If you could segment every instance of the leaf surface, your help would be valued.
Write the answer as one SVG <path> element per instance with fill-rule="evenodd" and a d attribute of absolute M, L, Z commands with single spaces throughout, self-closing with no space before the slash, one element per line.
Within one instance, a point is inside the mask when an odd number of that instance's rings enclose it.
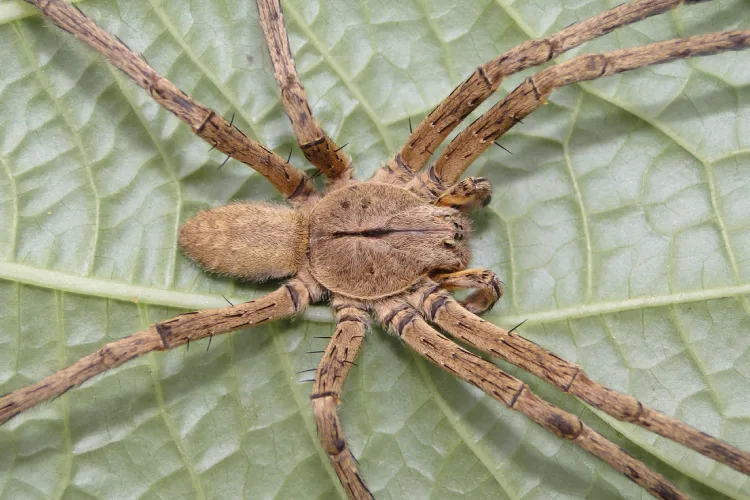
<path fill-rule="evenodd" d="M 489 318 L 505 328 L 527 319 L 521 333 L 583 367 L 595 379 L 750 451 L 750 53 L 733 53 L 660 66 L 556 91 L 548 102 L 500 141 L 513 155 L 493 147 L 470 170 L 493 180 L 492 205 L 475 215 L 474 266 L 494 269 L 506 283 L 506 294 Z M 35 382 L 109 342 L 185 310 L 245 300 L 274 289 L 205 275 L 177 251 L 178 225 L 199 210 L 237 200 L 279 199 L 267 182 L 236 161 L 216 171 L 223 159 L 101 58 L 20 2 L 1 0 L 0 11 L 0 394 Z M 317 441 L 303 370 L 316 367 L 325 339 L 334 329 L 327 307 L 315 306 L 302 318 L 236 333 L 172 352 L 138 359 L 0 427 L 0 498 L 336 498 L 344 495 Z M 295 0 L 284 3 L 291 45 L 316 118 L 355 160 L 358 178 L 366 179 L 396 151 L 410 129 L 479 64 L 528 39 L 547 34 L 613 6 L 615 2 L 435 1 L 322 2 Z M 646 494 L 606 465 L 408 353 L 400 343 L 374 327 L 348 383 L 340 414 L 365 477 L 378 498 L 643 498 Z M 238 0 L 181 2 L 85 0 L 80 9 L 123 40 L 181 88 L 234 122 L 245 132 L 307 169 L 283 112 L 253 3 Z M 514 368 L 508 368 L 549 401 L 581 415 L 591 425 L 660 472 L 693 498 L 750 498 L 749 478 L 663 439 L 607 418 Z M 750 7 L 738 0 L 688 6 L 620 30 L 586 46 L 585 51 L 609 50 L 712 31 L 750 27 Z M 507 93 L 529 73 L 508 78 L 500 92 Z"/>

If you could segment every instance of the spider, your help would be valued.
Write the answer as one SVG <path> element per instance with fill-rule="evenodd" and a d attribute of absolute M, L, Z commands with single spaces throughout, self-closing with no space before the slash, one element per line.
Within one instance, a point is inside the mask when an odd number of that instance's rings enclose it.
<path fill-rule="evenodd" d="M 93 376 L 149 351 L 169 349 L 220 333 L 300 313 L 309 302 L 330 297 L 338 326 L 317 370 L 311 397 L 322 443 L 347 493 L 353 498 L 371 497 L 337 420 L 336 406 L 346 377 L 365 336 L 367 314 L 371 312 L 400 339 L 435 364 L 464 379 L 553 432 L 592 452 L 658 497 L 679 498 L 681 494 L 663 478 L 584 425 L 578 418 L 535 397 L 527 385 L 433 331 L 430 322 L 481 351 L 510 361 L 613 416 L 636 423 L 748 473 L 748 455 L 590 380 L 581 370 L 513 332 L 503 330 L 473 315 L 490 309 L 503 293 L 498 277 L 489 270 L 468 270 L 470 225 L 462 212 L 488 204 L 491 187 L 486 179 L 472 177 L 458 183 L 460 175 L 494 140 L 545 101 L 548 94 L 571 75 L 591 80 L 614 68 L 625 70 L 698 53 L 685 53 L 686 46 L 695 47 L 696 39 L 617 53 L 607 59 L 586 55 L 543 71 L 525 82 L 491 111 L 452 141 L 434 164 L 425 166 L 434 149 L 462 119 L 496 89 L 503 72 L 546 61 L 558 54 L 565 42 L 574 45 L 621 25 L 675 7 L 681 2 L 635 2 L 563 31 L 573 37 L 557 35 L 523 45 L 500 63 L 483 66 L 412 132 L 403 149 L 367 183 L 352 181 L 350 159 L 316 126 L 292 63 L 279 6 L 274 2 L 260 2 L 261 17 L 282 91 L 282 98 L 305 156 L 329 179 L 323 196 L 316 194 L 310 179 L 264 147 L 247 139 L 232 123 L 192 101 L 169 82 L 153 75 L 142 58 L 94 27 L 77 9 L 53 0 L 42 3 L 43 12 L 70 31 L 95 33 L 114 61 L 131 65 L 135 79 L 217 148 L 250 163 L 283 193 L 294 209 L 258 204 L 233 204 L 200 214 L 183 225 L 180 239 L 185 252 L 209 270 L 241 278 L 261 280 L 295 275 L 278 290 L 254 301 L 217 310 L 185 314 L 151 326 L 148 330 L 104 347 L 66 371 L 0 399 L 0 418 L 6 420 L 43 400 L 56 397 Z M 745 47 L 750 33 L 739 32 L 701 38 L 705 53 Z M 460 303 L 444 291 L 459 288 L 477 289 Z"/>

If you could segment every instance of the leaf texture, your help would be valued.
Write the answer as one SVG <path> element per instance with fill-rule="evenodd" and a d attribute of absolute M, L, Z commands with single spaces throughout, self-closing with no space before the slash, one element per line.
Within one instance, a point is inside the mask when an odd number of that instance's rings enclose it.
<path fill-rule="evenodd" d="M 470 171 L 491 178 L 495 191 L 490 206 L 475 214 L 474 265 L 494 269 L 506 283 L 506 294 L 489 319 L 508 328 L 526 318 L 522 334 L 585 368 L 593 378 L 750 451 L 750 52 L 672 63 L 555 91 L 548 102 L 500 141 L 513 155 L 494 147 Z M 102 59 L 20 2 L 1 0 L 0 13 L 0 394 L 35 382 L 104 344 L 185 310 L 250 299 L 274 288 L 205 275 L 177 251 L 178 225 L 199 210 L 237 200 L 279 199 L 267 182 L 236 161 L 216 171 L 223 159 Z M 136 360 L 0 427 L 0 499 L 344 498 L 318 442 L 302 371 L 316 366 L 324 342 L 334 328 L 327 308 L 318 305 L 302 318 L 240 332 L 184 349 Z M 358 2 L 292 0 L 283 3 L 292 46 L 314 113 L 322 125 L 354 158 L 358 178 L 367 178 L 396 151 L 410 129 L 476 67 L 519 43 L 551 32 L 615 6 L 615 2 L 596 0 L 566 2 L 414 0 Z M 374 327 L 348 383 L 340 415 L 365 477 L 379 499 L 450 499 L 644 498 L 646 494 L 607 466 L 408 353 L 400 343 Z M 253 1 L 209 0 L 186 2 L 85 0 L 77 5 L 195 98 L 235 121 L 242 130 L 306 169 L 281 106 Z M 509 368 L 549 401 L 580 414 L 588 423 L 649 464 L 694 498 L 750 498 L 750 479 L 679 446 L 594 411 L 516 369 Z M 693 5 L 619 30 L 572 53 L 608 50 L 712 31 L 750 27 L 750 6 L 736 0 Z M 498 93 L 505 94 L 531 72 L 509 78 Z"/>

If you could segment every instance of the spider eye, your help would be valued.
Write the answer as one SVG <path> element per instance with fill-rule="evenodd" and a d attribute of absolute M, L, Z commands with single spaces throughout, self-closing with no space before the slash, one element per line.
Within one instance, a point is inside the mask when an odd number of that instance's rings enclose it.
<path fill-rule="evenodd" d="M 447 248 L 451 248 L 455 247 L 456 243 L 453 239 L 443 240 L 443 245 Z"/>

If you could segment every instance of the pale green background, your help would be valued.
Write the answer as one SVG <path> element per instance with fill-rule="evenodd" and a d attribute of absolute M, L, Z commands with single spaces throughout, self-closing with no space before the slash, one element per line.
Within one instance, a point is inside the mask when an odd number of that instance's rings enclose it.
<path fill-rule="evenodd" d="M 493 203 L 475 216 L 474 265 L 493 268 L 507 284 L 507 293 L 489 319 L 507 327 L 527 317 L 522 334 L 582 365 L 595 378 L 750 451 L 750 53 L 737 53 L 663 66 L 557 91 L 546 105 L 501 141 L 514 155 L 493 147 L 472 170 L 494 182 Z M 206 276 L 180 255 L 175 246 L 178 224 L 196 211 L 235 199 L 275 199 L 268 183 L 236 161 L 216 171 L 223 158 L 149 100 L 147 95 L 67 34 L 47 24 L 20 2 L 1 0 L 0 13 L 0 394 L 34 382 L 104 344 L 185 309 L 222 305 L 221 293 L 239 302 L 271 289 Z M 9 499 L 333 498 L 343 495 L 317 441 L 307 397 L 311 388 L 296 371 L 316 366 L 324 341 L 313 338 L 333 330 L 326 307 L 316 307 L 303 319 L 216 338 L 206 354 L 206 342 L 138 360 L 0 427 L 0 497 Z M 366 178 L 395 151 L 408 132 L 407 116 L 415 123 L 479 64 L 529 38 L 545 34 L 615 5 L 615 1 L 401 0 L 319 2 L 297 0 L 285 4 L 292 46 L 316 116 L 355 159 L 358 177 Z M 349 381 L 341 414 L 352 447 L 377 498 L 642 498 L 645 492 L 574 446 L 562 442 L 472 388 L 415 359 L 396 341 L 375 328 Z M 126 41 L 187 92 L 227 117 L 236 112 L 235 124 L 285 157 L 295 141 L 280 105 L 253 3 L 246 1 L 85 0 L 79 7 Z M 606 419 L 526 375 L 520 375 L 551 401 L 573 411 L 697 498 L 750 498 L 747 477 L 632 427 Z M 688 7 L 616 32 L 586 49 L 604 50 L 721 29 L 750 27 L 750 3 L 738 0 Z M 522 78 L 513 76 L 501 89 L 506 93 Z M 295 145 L 292 164 L 306 168 Z"/>

